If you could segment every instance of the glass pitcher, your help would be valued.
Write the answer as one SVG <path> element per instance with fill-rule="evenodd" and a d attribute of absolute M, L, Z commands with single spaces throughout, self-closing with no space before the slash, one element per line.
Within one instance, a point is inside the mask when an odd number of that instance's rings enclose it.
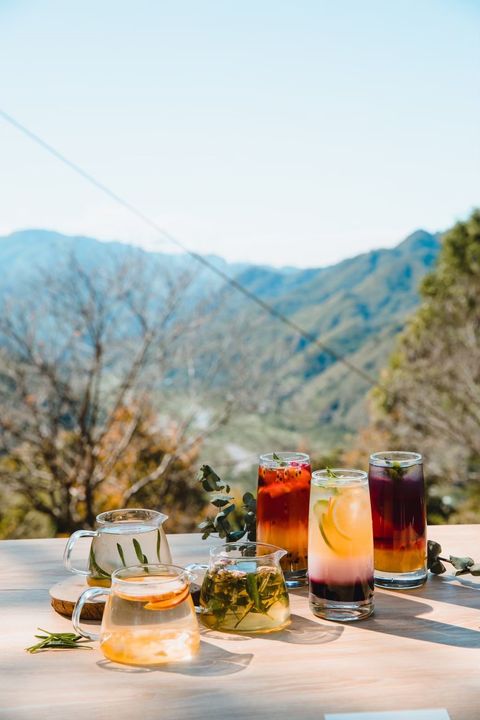
<path fill-rule="evenodd" d="M 115 510 L 102 513 L 97 516 L 96 521 L 98 528 L 94 530 L 80 530 L 73 533 L 68 540 L 64 554 L 64 567 L 72 573 L 87 576 L 87 584 L 96 586 L 109 587 L 113 571 L 136 564 L 163 563 L 170 564 L 172 560 L 168 542 L 162 525 L 168 516 L 153 510 L 132 508 Z M 92 538 L 87 570 L 77 568 L 72 565 L 72 554 L 74 546 L 80 538 Z"/>
<path fill-rule="evenodd" d="M 269 544 L 250 542 L 238 542 L 214 547 L 210 551 L 210 562 L 201 587 L 200 601 L 202 622 L 211 629 L 239 633 L 265 633 L 281 630 L 289 624 L 290 620 L 289 600 L 284 577 L 279 560 L 286 554 L 285 550 Z"/>
<path fill-rule="evenodd" d="M 199 628 L 189 588 L 191 576 L 184 568 L 165 564 L 151 564 L 124 568 L 114 571 L 111 577 L 111 588 L 92 587 L 85 590 L 76 603 L 72 617 L 73 627 L 77 633 L 93 641 L 99 640 L 101 650 L 107 659 L 120 663 L 138 665 L 155 665 L 192 659 L 199 649 L 200 643 Z M 91 633 L 80 626 L 80 617 L 84 604 L 103 595 L 108 595 L 103 615 L 100 634 Z"/>

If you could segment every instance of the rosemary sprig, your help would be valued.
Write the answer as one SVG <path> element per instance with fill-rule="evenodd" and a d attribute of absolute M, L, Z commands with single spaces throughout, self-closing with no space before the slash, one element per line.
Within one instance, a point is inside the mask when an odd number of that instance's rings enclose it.
<path fill-rule="evenodd" d="M 25 649 L 28 652 L 32 654 L 38 652 L 50 649 L 74 649 L 78 648 L 82 649 L 92 649 L 90 645 L 85 645 L 89 640 L 73 633 L 51 633 L 41 628 L 36 628 L 41 632 L 46 634 L 42 635 L 35 635 L 36 639 L 40 639 L 40 642 Z"/>
<path fill-rule="evenodd" d="M 397 461 L 392 461 L 387 459 L 388 465 L 384 468 L 386 473 L 394 483 L 398 483 L 402 481 L 405 476 L 407 468 L 402 467 L 401 463 Z"/>
<path fill-rule="evenodd" d="M 328 478 L 335 479 L 340 479 L 340 476 L 334 472 L 333 471 L 330 467 L 327 466 L 325 469 L 326 473 Z"/>
<path fill-rule="evenodd" d="M 288 463 L 279 456 L 278 455 L 277 453 L 273 452 L 272 455 L 272 459 L 279 464 L 280 467 L 286 467 Z"/>

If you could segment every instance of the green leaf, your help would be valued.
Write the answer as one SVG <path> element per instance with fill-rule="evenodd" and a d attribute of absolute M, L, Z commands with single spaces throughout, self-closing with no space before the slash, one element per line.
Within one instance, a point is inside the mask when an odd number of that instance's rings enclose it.
<path fill-rule="evenodd" d="M 429 540 L 427 544 L 427 566 L 429 570 L 434 562 L 435 562 L 442 551 L 441 545 L 437 541 Z"/>
<path fill-rule="evenodd" d="M 121 545 L 119 544 L 121 543 L 117 543 L 117 550 L 120 557 L 121 562 L 124 567 L 127 567 L 125 560 L 124 553 Z"/>
<path fill-rule="evenodd" d="M 243 497 L 243 505 L 242 510 L 238 510 L 230 494 L 230 486 L 222 481 L 221 479 L 209 465 L 203 465 L 200 470 L 199 480 L 206 491 L 213 494 L 211 502 L 219 511 L 214 518 L 208 517 L 197 526 L 202 533 L 202 539 L 206 539 L 213 532 L 217 532 L 220 538 L 226 538 L 229 542 L 239 540 L 248 532 L 248 540 L 255 540 L 256 528 L 256 500 L 252 493 L 245 493 Z M 238 522 L 234 521 L 231 526 L 228 516 L 237 511 L 238 513 Z"/>
<path fill-rule="evenodd" d="M 198 526 L 199 530 L 204 530 L 208 528 L 210 528 L 212 531 L 215 530 L 214 525 L 211 519 L 207 519 L 207 520 L 201 522 Z"/>
<path fill-rule="evenodd" d="M 220 491 L 224 489 L 224 485 L 221 479 L 209 465 L 203 465 L 200 469 L 200 481 L 202 485 L 207 492 Z"/>
<path fill-rule="evenodd" d="M 325 469 L 326 471 L 327 477 L 333 479 L 339 479 L 339 476 L 335 473 L 333 471 L 330 467 L 327 466 Z"/>
<path fill-rule="evenodd" d="M 136 538 L 132 538 L 132 540 L 134 547 L 135 553 L 138 559 L 141 564 L 148 564 L 148 559 L 142 550 L 140 544 Z M 149 572 L 146 568 L 145 572 Z"/>
<path fill-rule="evenodd" d="M 243 500 L 244 508 L 251 512 L 255 512 L 256 510 L 256 500 L 252 493 L 248 492 L 243 495 L 242 501 Z"/>
<path fill-rule="evenodd" d="M 283 467 L 287 466 L 287 462 L 285 461 L 274 452 L 272 454 L 272 459 L 276 462 L 281 466 Z"/>
<path fill-rule="evenodd" d="M 156 554 L 159 562 L 161 562 L 161 534 L 159 529 L 157 529 L 157 535 L 156 550 Z"/>
<path fill-rule="evenodd" d="M 228 542 L 237 542 L 243 538 L 245 534 L 245 530 L 235 530 L 237 531 L 233 531 L 228 534 Z"/>
<path fill-rule="evenodd" d="M 429 567 L 430 572 L 434 574 L 441 574 L 445 572 L 446 572 L 446 568 L 441 561 L 437 559 L 437 560 L 433 561 Z"/>
<path fill-rule="evenodd" d="M 91 545 L 89 556 L 89 566 L 93 576 L 102 578 L 109 578 L 111 577 L 110 573 L 106 572 L 100 567 L 96 561 L 95 554 L 92 546 Z"/>
<path fill-rule="evenodd" d="M 73 649 L 77 648 L 92 649 L 90 645 L 85 645 L 89 640 L 73 633 L 51 633 L 40 628 L 37 628 L 45 635 L 35 635 L 36 638 L 40 638 L 41 642 L 24 649 L 28 652 L 31 653 L 41 652 L 50 649 Z"/>
<path fill-rule="evenodd" d="M 235 510 L 235 506 L 236 505 L 232 504 L 223 509 L 218 513 L 217 514 L 215 519 L 227 517 L 230 514 Z"/>
<path fill-rule="evenodd" d="M 398 461 L 392 461 L 388 466 L 384 468 L 387 474 L 393 482 L 400 482 L 404 477 L 406 473 L 407 468 L 402 467 Z"/>
<path fill-rule="evenodd" d="M 246 585 L 248 594 L 256 609 L 260 612 L 262 612 L 262 609 L 258 590 L 257 577 L 257 573 L 248 573 L 246 577 Z"/>
<path fill-rule="evenodd" d="M 450 556 L 449 558 L 450 562 L 454 567 L 458 571 L 463 572 L 467 571 L 469 567 L 473 566 L 475 561 L 470 557 L 460 557 Z"/>
<path fill-rule="evenodd" d="M 233 497 L 226 495 L 220 495 L 210 502 L 216 507 L 223 507 L 229 504 L 233 499 Z"/>
<path fill-rule="evenodd" d="M 143 557 L 144 557 L 142 549 L 140 544 L 136 538 L 133 538 L 132 540 L 134 548 L 135 553 L 140 563 L 143 563 Z"/>

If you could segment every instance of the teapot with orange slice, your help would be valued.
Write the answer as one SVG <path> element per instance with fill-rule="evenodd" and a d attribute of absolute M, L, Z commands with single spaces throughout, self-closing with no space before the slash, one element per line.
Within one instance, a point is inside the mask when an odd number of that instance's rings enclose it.
<path fill-rule="evenodd" d="M 75 631 L 90 640 L 99 640 L 101 650 L 107 659 L 119 663 L 135 665 L 152 665 L 189 660 L 198 652 L 200 644 L 199 628 L 190 591 L 191 574 L 185 568 L 164 564 L 145 564 L 115 570 L 111 575 L 111 588 L 92 587 L 85 590 L 79 598 L 73 612 L 72 621 Z M 99 635 L 89 632 L 80 625 L 81 610 L 86 602 L 90 602 L 105 594 L 107 598 Z"/>

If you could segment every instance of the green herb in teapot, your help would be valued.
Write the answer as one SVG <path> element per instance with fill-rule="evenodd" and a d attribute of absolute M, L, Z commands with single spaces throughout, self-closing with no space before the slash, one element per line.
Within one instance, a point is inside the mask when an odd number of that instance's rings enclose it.
<path fill-rule="evenodd" d="M 206 573 L 201 590 L 200 601 L 202 609 L 201 617 L 204 624 L 211 629 L 233 632 L 255 633 L 270 632 L 283 629 L 289 622 L 290 617 L 289 602 L 284 577 L 277 559 L 267 561 L 265 556 L 250 557 L 246 556 L 228 559 L 220 557 L 215 559 Z"/>

